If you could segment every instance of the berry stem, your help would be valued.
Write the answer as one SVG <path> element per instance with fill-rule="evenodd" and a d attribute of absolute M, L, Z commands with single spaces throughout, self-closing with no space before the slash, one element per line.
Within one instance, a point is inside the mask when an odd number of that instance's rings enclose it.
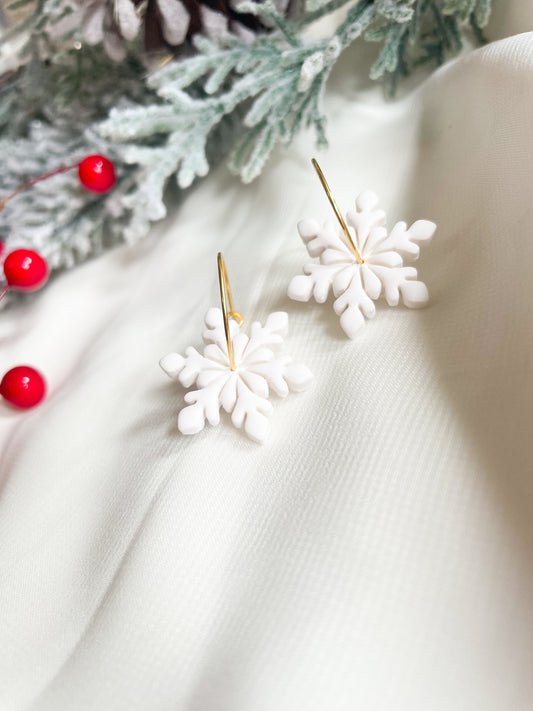
<path fill-rule="evenodd" d="M 63 166 L 28 181 L 17 188 L 5 198 L 0 201 L 0 212 L 4 207 L 6 202 L 7 202 L 20 193 L 31 187 L 35 184 L 42 181 L 73 169 L 79 166 L 79 162 L 71 165 Z M 0 298 L 5 294 L 1 293 Z"/>

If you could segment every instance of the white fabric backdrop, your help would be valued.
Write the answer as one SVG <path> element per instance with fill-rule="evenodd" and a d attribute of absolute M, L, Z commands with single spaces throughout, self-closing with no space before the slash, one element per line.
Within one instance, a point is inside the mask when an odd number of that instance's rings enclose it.
<path fill-rule="evenodd" d="M 277 151 L 260 180 L 245 188 L 220 168 L 194 191 L 179 210 L 138 246 L 116 250 L 56 280 L 29 305 L 1 315 L 2 371 L 28 361 L 46 372 L 52 392 L 44 405 L 24 415 L 0 407 L 0 709 L 45 711 L 530 711 L 533 707 L 533 392 L 532 361 L 533 181 L 533 31 L 533 3 L 518 0 L 497 6 L 490 34 L 508 37 L 458 59 L 424 81 L 412 82 L 396 102 L 384 102 L 380 90 L 353 76 L 353 66 L 369 61 L 365 51 L 348 54 L 334 75 L 327 100 L 331 149 L 320 160 L 342 206 L 348 208 L 358 190 L 369 186 L 378 192 L 391 221 L 425 217 L 438 222 L 438 232 L 417 266 L 433 297 L 425 311 L 381 308 L 355 342 L 346 341 L 330 306 L 289 303 L 284 290 L 307 256 L 294 227 L 301 216 L 329 217 L 329 207 L 309 163 L 314 137 L 304 134 L 288 151 Z M 277 309 L 289 310 L 291 327 L 288 346 L 293 356 L 311 367 L 317 379 L 310 391 L 275 402 L 271 441 L 260 447 L 225 425 L 186 439 L 177 432 L 176 415 L 184 392 L 158 369 L 158 359 L 169 351 L 199 344 L 204 310 L 217 303 L 216 251 L 224 251 L 238 306 L 249 322 Z"/>

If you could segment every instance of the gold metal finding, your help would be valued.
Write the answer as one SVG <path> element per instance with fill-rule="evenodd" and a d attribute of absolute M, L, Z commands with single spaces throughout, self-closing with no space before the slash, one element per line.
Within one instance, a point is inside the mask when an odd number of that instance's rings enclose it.
<path fill-rule="evenodd" d="M 333 196 L 323 173 L 317 161 L 313 157 L 312 162 L 320 180 L 339 223 L 348 242 L 349 247 L 351 248 L 359 264 L 363 264 L 364 262 L 351 236 L 345 221 Z"/>
<path fill-rule="evenodd" d="M 159 69 L 167 64 L 173 59 L 175 55 L 171 53 L 169 53 L 160 60 L 159 65 Z"/>
<path fill-rule="evenodd" d="M 243 322 L 243 316 L 234 310 L 233 300 L 225 263 L 222 253 L 219 252 L 217 256 L 218 272 L 220 293 L 224 324 L 225 335 L 226 339 L 228 355 L 231 370 L 234 371 L 236 368 L 234 357 L 233 347 L 230 332 L 229 318 L 232 318 L 241 326 Z"/>

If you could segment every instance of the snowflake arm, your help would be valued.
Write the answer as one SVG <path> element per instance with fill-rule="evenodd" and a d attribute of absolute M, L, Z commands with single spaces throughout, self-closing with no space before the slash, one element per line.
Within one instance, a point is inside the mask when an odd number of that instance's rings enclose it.
<path fill-rule="evenodd" d="M 286 397 L 290 391 L 299 392 L 305 390 L 313 377 L 308 368 L 304 365 L 293 363 L 289 357 L 284 356 L 273 359 L 267 362 L 263 362 L 249 366 L 253 371 L 264 378 L 270 388 L 280 397 Z"/>
<path fill-rule="evenodd" d="M 224 365 L 221 361 L 223 354 L 216 344 L 206 345 L 205 353 L 210 357 L 203 356 L 193 347 L 187 348 L 185 357 L 173 352 L 161 359 L 160 366 L 172 379 L 178 379 L 184 387 L 190 387 L 196 382 L 198 389 L 185 394 L 185 402 L 190 404 L 180 412 L 178 420 L 178 428 L 185 434 L 194 434 L 202 430 L 206 420 L 212 425 L 219 424 L 220 394 L 226 384 L 227 378 Z"/>
<path fill-rule="evenodd" d="M 186 350 L 186 356 L 184 357 L 176 353 L 169 354 L 160 360 L 160 365 L 165 372 L 173 379 L 178 379 L 184 387 L 190 387 L 202 377 L 205 379 L 205 375 L 214 371 L 219 371 L 224 369 L 224 363 L 218 359 L 223 355 L 218 346 L 213 344 L 213 348 L 209 350 L 207 346 L 204 352 L 206 355 L 202 355 L 194 348 L 189 346 Z"/>
<path fill-rule="evenodd" d="M 294 364 L 289 356 L 278 352 L 283 342 L 282 336 L 288 332 L 288 315 L 284 312 L 277 312 L 269 315 L 263 328 L 259 322 L 252 323 L 251 336 L 245 352 L 246 360 L 249 372 L 260 375 L 271 389 L 280 397 L 286 397 L 290 390 L 297 391 L 302 391 L 308 386 L 312 378 L 312 374 L 306 366 Z"/>
<path fill-rule="evenodd" d="M 359 330 L 365 323 L 365 318 L 370 319 L 376 314 L 376 309 L 372 299 L 365 290 L 362 275 L 362 269 L 354 269 L 351 277 L 346 285 L 342 285 L 338 289 L 339 296 L 335 301 L 333 306 L 336 314 L 340 316 L 340 322 L 341 326 L 348 337 L 353 338 Z"/>
<path fill-rule="evenodd" d="M 300 236 L 307 248 L 308 253 L 312 257 L 319 257 L 328 249 L 339 251 L 341 256 L 350 253 L 348 246 L 346 245 L 340 235 L 337 223 L 332 220 L 327 220 L 321 228 L 318 222 L 312 219 L 304 219 L 299 222 L 297 226 Z"/>
<path fill-rule="evenodd" d="M 189 405 L 180 411 L 178 418 L 178 427 L 181 432 L 188 435 L 198 433 L 204 428 L 206 419 L 212 425 L 218 425 L 220 421 L 220 393 L 226 383 L 226 379 L 222 376 L 217 379 L 214 379 L 207 385 L 197 390 L 186 393 L 184 400 Z"/>
<path fill-rule="evenodd" d="M 295 276 L 289 285 L 288 294 L 293 300 L 307 301 L 313 296 L 318 303 L 324 303 L 327 299 L 331 287 L 336 277 L 344 270 L 346 263 L 352 253 L 344 241 L 337 224 L 329 219 L 321 229 L 318 221 L 307 219 L 298 222 L 298 231 L 311 257 L 318 257 L 322 260 L 320 264 L 311 263 L 304 265 L 304 275 Z"/>
<path fill-rule="evenodd" d="M 231 416 L 232 422 L 236 428 L 244 427 L 245 433 L 253 440 L 262 444 L 268 437 L 270 426 L 267 416 L 272 412 L 272 406 L 268 399 L 268 386 L 265 380 L 256 374 L 255 382 L 242 378 L 237 383 L 237 396 L 235 405 Z"/>
<path fill-rule="evenodd" d="M 429 242 L 435 233 L 436 228 L 436 224 L 428 220 L 417 220 L 408 228 L 406 222 L 399 222 L 395 224 L 391 231 L 389 236 L 379 245 L 379 249 L 376 249 L 376 253 L 383 252 L 391 250 L 399 254 L 404 260 L 407 259 L 415 260 L 419 258 L 420 252 L 420 243 Z"/>
<path fill-rule="evenodd" d="M 284 312 L 276 312 L 269 315 L 264 327 L 258 322 L 253 322 L 251 326 L 251 335 L 243 355 L 249 360 L 259 350 L 263 351 L 264 348 L 276 349 L 283 344 L 283 336 L 288 332 L 288 315 Z"/>
<path fill-rule="evenodd" d="M 400 301 L 400 296 L 405 306 L 409 308 L 420 308 L 426 305 L 429 299 L 429 294 L 426 285 L 417 279 L 417 271 L 414 267 L 410 266 L 393 269 L 374 265 L 374 272 L 380 279 L 383 285 L 384 289 L 385 298 L 389 306 L 397 306 Z"/>
<path fill-rule="evenodd" d="M 376 194 L 369 190 L 365 190 L 356 198 L 356 210 L 352 210 L 348 211 L 346 218 L 347 225 L 352 227 L 355 234 L 355 243 L 360 253 L 363 253 L 367 247 L 367 241 L 370 235 L 374 235 L 374 239 L 386 236 L 386 231 L 384 227 L 386 219 L 386 214 L 384 210 L 377 208 L 378 202 L 378 198 Z"/>
<path fill-rule="evenodd" d="M 224 324 L 221 309 L 212 307 L 208 310 L 204 318 L 204 322 L 206 326 L 206 330 L 202 333 L 202 338 L 206 344 L 216 343 L 227 355 L 227 348 L 225 338 Z M 233 338 L 239 331 L 239 327 L 236 321 L 229 319 L 230 334 Z"/>

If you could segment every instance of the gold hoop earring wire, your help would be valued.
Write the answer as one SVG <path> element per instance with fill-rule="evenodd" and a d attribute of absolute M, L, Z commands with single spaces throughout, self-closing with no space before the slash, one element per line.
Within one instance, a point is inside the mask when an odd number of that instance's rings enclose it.
<path fill-rule="evenodd" d="M 330 203 L 337 218 L 350 247 L 354 254 L 358 263 L 363 264 L 364 262 L 349 232 L 347 225 L 333 196 L 323 173 L 317 161 L 313 157 L 312 164 L 316 171 Z"/>
<path fill-rule="evenodd" d="M 217 256 L 218 273 L 220 294 L 228 356 L 230 367 L 233 372 L 236 368 L 232 342 L 230 332 L 229 318 L 232 318 L 241 326 L 243 322 L 243 316 L 234 310 L 233 300 L 225 262 L 221 252 Z"/>

